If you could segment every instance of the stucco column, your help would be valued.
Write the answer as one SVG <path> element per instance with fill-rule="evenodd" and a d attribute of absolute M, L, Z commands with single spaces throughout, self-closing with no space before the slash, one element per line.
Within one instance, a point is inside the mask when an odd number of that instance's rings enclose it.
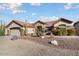
<path fill-rule="evenodd" d="M 24 28 L 21 28 L 21 32 L 20 30 L 21 33 L 21 36 L 24 36 Z"/>

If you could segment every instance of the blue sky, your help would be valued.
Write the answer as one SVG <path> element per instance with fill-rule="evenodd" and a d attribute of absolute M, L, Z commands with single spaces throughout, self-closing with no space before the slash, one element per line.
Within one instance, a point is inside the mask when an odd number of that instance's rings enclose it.
<path fill-rule="evenodd" d="M 79 4 L 77 3 L 72 4 L 70 3 L 11 3 L 13 4 L 9 3 L 2 3 L 4 4 L 0 3 L 0 20 L 2 20 L 6 22 L 7 23 L 11 21 L 12 20 L 20 20 L 24 21 L 27 20 L 29 22 L 34 22 L 38 20 L 47 21 L 49 21 L 57 19 L 63 17 L 61 18 L 65 18 L 73 21 L 78 21 L 79 19 Z"/>

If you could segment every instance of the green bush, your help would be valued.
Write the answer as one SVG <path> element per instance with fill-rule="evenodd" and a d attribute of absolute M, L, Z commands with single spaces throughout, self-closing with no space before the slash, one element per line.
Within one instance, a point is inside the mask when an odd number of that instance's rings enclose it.
<path fill-rule="evenodd" d="M 63 36 L 70 36 L 75 35 L 75 29 L 57 29 L 59 30 L 54 30 L 54 35 Z"/>
<path fill-rule="evenodd" d="M 1 29 L 0 30 L 0 36 L 1 36 L 5 35 L 5 31 Z"/>
<path fill-rule="evenodd" d="M 68 35 L 67 33 L 68 36 L 75 35 L 75 29 L 67 29 Z"/>
<path fill-rule="evenodd" d="M 58 35 L 58 30 L 54 30 L 53 33 L 54 35 Z"/>
<path fill-rule="evenodd" d="M 38 27 L 36 30 L 36 35 L 39 37 L 43 35 L 43 28 L 42 27 Z"/>
<path fill-rule="evenodd" d="M 58 35 L 62 36 L 66 36 L 67 34 L 67 30 L 65 29 L 59 29 L 58 31 Z"/>
<path fill-rule="evenodd" d="M 59 30 L 54 30 L 53 34 L 56 35 L 60 36 L 64 36 L 67 35 L 67 30 L 65 29 L 57 29 Z"/>
<path fill-rule="evenodd" d="M 5 34 L 5 22 L 3 25 L 1 20 L 0 29 L 0 36 L 4 36 Z"/>

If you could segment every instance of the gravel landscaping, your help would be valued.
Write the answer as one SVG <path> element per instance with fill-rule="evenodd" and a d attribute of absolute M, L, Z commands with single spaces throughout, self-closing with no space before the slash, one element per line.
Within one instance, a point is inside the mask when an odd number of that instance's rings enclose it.
<path fill-rule="evenodd" d="M 20 38 L 22 39 L 12 40 L 11 41 L 11 37 L 5 37 L 7 38 L 1 37 L 0 38 L 0 55 L 5 56 L 79 56 L 79 42 L 78 37 L 76 38 L 77 37 L 70 38 L 70 39 L 66 37 L 67 38 L 63 37 L 65 38 L 61 37 L 52 37 L 54 38 L 47 37 L 43 39 L 42 39 L 38 37 L 25 37 L 24 39 Z M 57 46 L 55 46 L 48 43 L 52 40 L 55 39 L 57 40 L 59 45 Z"/>

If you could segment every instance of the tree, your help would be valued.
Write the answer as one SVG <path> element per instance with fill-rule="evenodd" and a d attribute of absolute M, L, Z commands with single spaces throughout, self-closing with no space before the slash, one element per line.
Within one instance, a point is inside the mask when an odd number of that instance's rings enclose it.
<path fill-rule="evenodd" d="M 0 36 L 4 36 L 5 34 L 5 21 L 3 25 L 2 21 L 1 19 L 0 23 L 1 21 L 0 28 Z"/>
<path fill-rule="evenodd" d="M 43 36 L 43 30 L 42 26 L 37 26 L 36 30 L 36 34 L 38 37 Z"/>
<path fill-rule="evenodd" d="M 59 29 L 58 33 L 60 36 L 64 36 L 67 35 L 67 30 L 65 29 Z"/>

